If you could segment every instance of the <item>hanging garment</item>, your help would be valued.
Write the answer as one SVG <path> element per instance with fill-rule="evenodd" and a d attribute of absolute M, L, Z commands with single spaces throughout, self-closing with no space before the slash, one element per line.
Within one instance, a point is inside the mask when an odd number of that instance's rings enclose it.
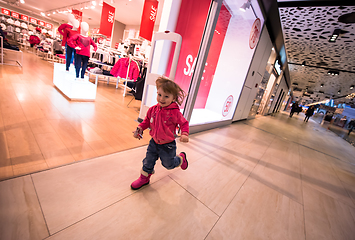
<path fill-rule="evenodd" d="M 136 62 L 131 60 L 128 58 L 120 58 L 114 66 L 110 72 L 113 76 L 117 77 L 126 78 L 127 76 L 127 71 L 128 71 L 128 75 L 128 79 L 134 80 L 136 81 L 139 75 L 139 70 L 138 66 Z M 128 66 L 129 68 L 129 72 L 128 70 Z"/>
<path fill-rule="evenodd" d="M 40 41 L 39 37 L 35 35 L 31 35 L 29 41 L 32 46 L 40 43 Z"/>

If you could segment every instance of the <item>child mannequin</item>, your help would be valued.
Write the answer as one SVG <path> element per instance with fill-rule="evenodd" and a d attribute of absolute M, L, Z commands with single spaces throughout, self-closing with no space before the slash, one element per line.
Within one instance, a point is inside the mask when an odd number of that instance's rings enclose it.
<path fill-rule="evenodd" d="M 136 190 L 149 183 L 151 175 L 154 173 L 154 168 L 156 161 L 160 158 L 163 166 L 168 169 L 172 169 L 180 166 L 182 170 L 186 170 L 188 166 L 188 162 L 186 157 L 186 153 L 182 152 L 176 157 L 176 144 L 174 135 L 177 127 L 179 124 L 181 131 L 180 142 L 189 142 L 189 124 L 180 111 L 178 104 L 181 104 L 185 95 L 184 91 L 173 81 L 164 77 L 160 77 L 156 80 L 157 94 L 157 104 L 149 108 L 146 116 L 142 123 L 139 124 L 134 134 L 135 138 L 141 139 L 144 130 L 150 128 L 150 134 L 152 138 L 149 143 L 147 150 L 146 156 L 143 161 L 143 165 L 140 177 L 130 185 L 132 189 Z"/>
<path fill-rule="evenodd" d="M 89 25 L 85 22 L 81 22 L 81 34 L 79 35 L 80 34 L 75 35 L 68 40 L 68 44 L 74 46 L 74 47 L 76 51 L 75 60 L 76 77 L 78 80 L 80 71 L 81 68 L 81 79 L 84 79 L 85 72 L 87 67 L 88 61 L 90 57 L 90 45 L 94 46 L 94 51 L 96 51 L 97 47 L 94 41 L 87 34 L 89 29 Z"/>
<path fill-rule="evenodd" d="M 74 15 L 70 14 L 68 14 L 68 24 L 62 24 L 59 26 L 58 31 L 63 37 L 62 46 L 66 46 L 66 71 L 69 71 L 69 67 L 71 62 L 72 62 L 72 57 L 73 53 L 75 57 L 75 47 L 70 45 L 68 42 L 68 38 L 69 39 L 73 36 L 80 33 L 77 30 L 79 26 L 79 21 L 75 19 Z"/>

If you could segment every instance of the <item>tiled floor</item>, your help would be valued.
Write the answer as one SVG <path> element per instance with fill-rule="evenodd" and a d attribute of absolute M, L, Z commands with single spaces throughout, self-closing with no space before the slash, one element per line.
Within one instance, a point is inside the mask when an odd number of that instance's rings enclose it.
<path fill-rule="evenodd" d="M 355 238 L 355 148 L 332 132 L 311 121 L 304 123 L 301 115 L 288 118 L 287 114 L 280 113 L 275 116 L 259 117 L 253 120 L 238 122 L 226 127 L 191 135 L 190 142 L 186 144 L 178 143 L 178 150 L 187 152 L 189 167 L 185 172 L 178 168 L 170 171 L 165 169 L 158 163 L 149 185 L 137 191 L 130 190 L 130 183 L 138 177 L 141 166 L 141 161 L 145 154 L 146 146 L 116 153 L 0 182 L 0 239 L 179 239 L 189 239 L 193 240 L 206 239 L 265 239 L 350 240 Z"/>

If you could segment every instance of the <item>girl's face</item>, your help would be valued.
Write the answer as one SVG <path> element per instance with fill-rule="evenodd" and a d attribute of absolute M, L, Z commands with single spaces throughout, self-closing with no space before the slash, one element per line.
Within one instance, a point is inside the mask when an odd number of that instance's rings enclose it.
<path fill-rule="evenodd" d="M 165 107 L 170 105 L 175 99 L 173 95 L 174 94 L 164 92 L 164 90 L 160 87 L 157 91 L 157 101 L 161 107 Z"/>

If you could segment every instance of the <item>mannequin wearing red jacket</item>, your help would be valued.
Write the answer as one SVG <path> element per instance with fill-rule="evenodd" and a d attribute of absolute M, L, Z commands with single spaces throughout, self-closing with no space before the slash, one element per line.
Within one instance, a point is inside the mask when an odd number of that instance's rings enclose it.
<path fill-rule="evenodd" d="M 95 52 L 97 49 L 97 47 L 95 43 L 92 39 L 91 37 L 87 36 L 88 30 L 89 30 L 89 26 L 86 22 L 82 22 L 81 25 L 81 34 L 79 35 L 80 34 L 75 35 L 68 40 L 68 44 L 74 46 L 76 51 L 75 60 L 76 77 L 78 80 L 80 71 L 81 69 L 81 79 L 84 79 L 85 72 L 87 67 L 88 61 L 90 57 L 90 46 L 93 46 Z"/>

